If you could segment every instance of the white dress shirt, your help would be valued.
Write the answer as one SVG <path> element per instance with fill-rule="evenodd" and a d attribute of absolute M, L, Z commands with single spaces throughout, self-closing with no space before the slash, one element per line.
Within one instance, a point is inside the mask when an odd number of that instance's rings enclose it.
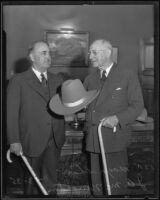
<path fill-rule="evenodd" d="M 32 67 L 32 69 L 35 74 L 41 83 L 43 81 L 40 79 L 42 79 L 41 75 L 42 73 L 37 70 L 36 69 Z M 44 76 L 46 79 L 47 81 L 47 72 L 43 72 Z"/>
<path fill-rule="evenodd" d="M 113 62 L 109 67 L 104 70 L 100 70 L 100 74 L 101 78 L 102 76 L 103 71 L 106 71 L 105 76 L 107 77 L 113 65 Z"/>

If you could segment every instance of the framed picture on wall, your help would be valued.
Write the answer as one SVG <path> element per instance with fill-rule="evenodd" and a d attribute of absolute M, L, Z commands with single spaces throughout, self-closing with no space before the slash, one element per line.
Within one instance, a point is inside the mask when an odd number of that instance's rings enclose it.
<path fill-rule="evenodd" d="M 152 44 L 147 44 L 146 46 L 145 44 L 144 53 L 144 65 L 145 69 L 153 69 L 154 65 L 154 45 Z"/>
<path fill-rule="evenodd" d="M 151 39 L 141 39 L 140 42 L 140 61 L 141 69 L 142 71 L 147 70 L 153 70 L 154 68 L 154 42 L 153 38 L 149 38 Z"/>
<path fill-rule="evenodd" d="M 76 31 L 64 30 L 56 31 L 49 30 L 45 31 L 45 39 L 46 41 L 49 45 L 51 53 L 52 65 L 58 67 L 58 66 L 73 67 L 87 67 L 88 65 L 88 47 L 89 33 L 85 32 Z"/>

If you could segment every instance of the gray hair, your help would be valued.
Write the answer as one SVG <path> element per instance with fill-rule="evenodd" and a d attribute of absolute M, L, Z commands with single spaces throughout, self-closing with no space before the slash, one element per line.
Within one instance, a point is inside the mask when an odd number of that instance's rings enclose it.
<path fill-rule="evenodd" d="M 108 49 L 108 47 L 111 51 L 112 50 L 112 46 L 111 42 L 104 39 L 100 39 L 96 40 L 91 44 L 94 45 L 92 44 L 103 47 L 104 49 Z"/>
<path fill-rule="evenodd" d="M 35 41 L 30 44 L 28 48 L 28 57 L 34 49 L 37 44 L 42 43 L 47 45 L 49 44 L 45 41 L 43 40 L 39 40 L 41 41 Z"/>

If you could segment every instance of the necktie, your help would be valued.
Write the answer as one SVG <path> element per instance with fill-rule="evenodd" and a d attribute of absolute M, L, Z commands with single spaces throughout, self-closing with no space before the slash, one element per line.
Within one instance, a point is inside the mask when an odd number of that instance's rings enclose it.
<path fill-rule="evenodd" d="M 41 83 L 43 87 L 47 87 L 47 81 L 43 73 L 41 73 Z"/>
<path fill-rule="evenodd" d="M 104 82 L 106 79 L 106 74 L 105 76 L 106 71 L 104 69 L 103 71 L 101 79 L 101 82 Z"/>

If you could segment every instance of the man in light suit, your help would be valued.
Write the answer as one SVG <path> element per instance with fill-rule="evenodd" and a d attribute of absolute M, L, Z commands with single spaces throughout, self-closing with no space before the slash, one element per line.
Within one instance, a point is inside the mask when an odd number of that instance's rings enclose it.
<path fill-rule="evenodd" d="M 61 148 L 65 141 L 64 126 L 64 118 L 52 113 L 48 106 L 48 103 L 51 97 L 56 94 L 56 91 L 63 81 L 60 76 L 50 73 L 47 71 L 51 63 L 50 51 L 48 45 L 43 41 L 39 41 L 30 46 L 29 53 L 29 57 L 32 63 L 32 65 L 30 69 L 22 73 L 17 74 L 10 79 L 7 94 L 7 128 L 8 144 L 10 144 L 10 151 L 18 156 L 19 156 L 21 151 L 27 157 L 33 169 L 46 188 L 49 194 L 56 194 L 57 171 Z M 23 193 L 29 195 L 36 194 L 41 194 L 34 180 L 30 181 L 31 177 L 27 174 L 27 178 L 24 180 L 27 184 Z M 27 172 L 27 168 L 24 169 Z"/>
<path fill-rule="evenodd" d="M 102 133 L 108 169 L 111 192 L 112 195 L 122 195 L 126 194 L 127 184 L 127 154 L 126 150 L 131 136 L 130 125 L 142 111 L 144 106 L 142 93 L 137 74 L 135 71 L 129 68 L 124 68 L 114 63 L 112 58 L 113 56 L 113 49 L 110 42 L 102 39 L 93 42 L 90 47 L 89 56 L 92 64 L 96 69 L 94 72 L 87 76 L 84 82 L 84 87 L 88 90 L 100 89 L 99 95 L 88 107 L 86 111 L 86 127 L 87 131 L 86 136 L 86 150 L 90 153 L 92 190 L 94 196 L 104 196 L 104 191 L 105 182 L 103 182 L 102 165 L 98 135 L 98 127 L 100 120 L 104 119 L 102 129 Z M 112 130 L 116 127 L 116 132 Z"/>

